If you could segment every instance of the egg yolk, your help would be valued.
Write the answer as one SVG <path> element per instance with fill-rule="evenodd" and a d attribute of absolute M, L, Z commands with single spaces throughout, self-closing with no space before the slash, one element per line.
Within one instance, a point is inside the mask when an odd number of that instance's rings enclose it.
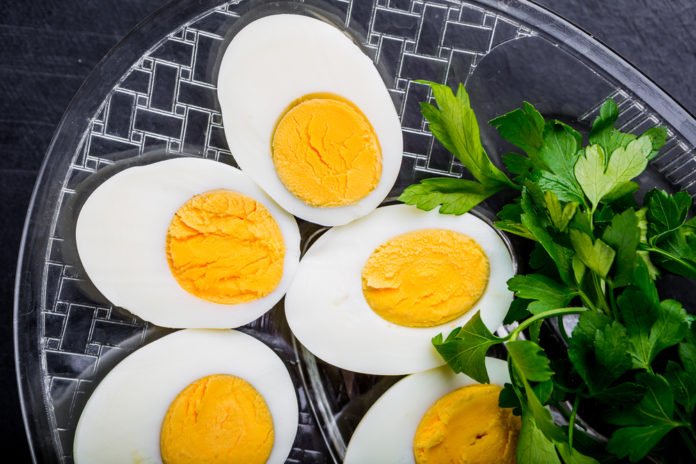
<path fill-rule="evenodd" d="M 187 291 L 200 298 L 220 304 L 237 304 L 257 299 L 267 295 L 275 289 L 282 277 L 285 251 L 283 236 L 277 223 L 266 207 L 252 198 L 233 191 L 215 190 L 195 196 L 181 207 L 175 214 L 168 229 L 166 240 L 166 253 L 170 269 L 177 282 Z"/>
<path fill-rule="evenodd" d="M 315 98 L 309 95 L 297 101 L 279 120 L 272 138 L 272 159 L 280 180 L 291 193 L 307 204 L 316 207 L 336 207 L 354 204 L 374 190 L 380 179 L 382 168 L 382 157 L 380 145 L 375 131 L 366 117 L 356 106 L 339 97 L 328 94 L 321 94 Z"/>
<path fill-rule="evenodd" d="M 399 325 L 413 327 L 431 327 L 451 321 L 467 312 L 479 299 L 487 286 L 489 275 L 489 264 L 486 254 L 475 240 L 461 233 L 443 229 L 426 229 L 402 234 L 386 242 L 373 251 L 362 270 L 362 283 L 363 293 L 368 304 L 380 317 Z"/>
<path fill-rule="evenodd" d="M 227 463 L 242 463 L 246 464 L 265 463 L 270 455 L 274 440 L 273 419 L 263 398 L 254 387 L 243 379 L 230 375 L 216 374 L 199 379 L 182 390 L 170 406 L 163 421 L 160 436 L 160 452 L 164 464 Z"/>
<path fill-rule="evenodd" d="M 416 431 L 413 446 L 416 464 L 435 464 L 446 463 L 469 464 L 514 464 L 518 437 L 521 424 L 519 417 L 512 414 L 512 410 L 498 407 L 498 399 L 501 388 L 496 385 L 486 385 L 481 384 L 463 387 L 442 397 L 424 415 Z"/>

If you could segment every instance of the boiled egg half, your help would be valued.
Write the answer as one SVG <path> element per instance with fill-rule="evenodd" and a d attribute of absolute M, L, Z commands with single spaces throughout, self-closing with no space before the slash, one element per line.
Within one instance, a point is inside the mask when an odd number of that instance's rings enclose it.
<path fill-rule="evenodd" d="M 298 265 L 300 235 L 294 218 L 284 211 L 238 169 L 215 161 L 193 158 L 177 158 L 138 167 L 131 167 L 112 176 L 93 191 L 80 210 L 76 226 L 76 244 L 80 259 L 90 279 L 101 293 L 114 304 L 160 326 L 178 328 L 233 328 L 251 322 L 273 307 L 284 294 Z"/>
<path fill-rule="evenodd" d="M 381 207 L 367 216 L 347 225 L 330 229 L 315 242 L 304 255 L 285 301 L 286 318 L 295 336 L 314 355 L 335 366 L 357 372 L 380 375 L 406 374 L 436 367 L 445 363 L 432 346 L 431 339 L 436 335 L 464 325 L 479 309 L 483 323 L 494 332 L 501 324 L 513 298 L 505 283 L 515 274 L 509 250 L 502 238 L 488 223 L 472 214 L 457 216 L 440 215 L 437 211 L 425 212 L 405 204 Z"/>
<path fill-rule="evenodd" d="M 346 34 L 333 25 L 311 17 L 291 14 L 278 14 L 255 20 L 239 31 L 225 51 L 218 77 L 218 93 L 226 136 L 231 152 L 242 169 L 285 209 L 297 217 L 322 225 L 345 224 L 372 211 L 385 199 L 396 180 L 401 163 L 403 147 L 400 123 L 390 95 L 374 64 Z"/>
<path fill-rule="evenodd" d="M 298 425 L 298 405 L 293 384 L 285 365 L 269 347 L 249 335 L 234 331 L 184 330 L 163 337 L 132 353 L 111 370 L 94 391 L 81 414 L 76 430 L 74 445 L 75 463 L 121 463 L 128 462 L 177 464 L 242 462 L 251 464 L 283 463 L 291 451 Z"/>
<path fill-rule="evenodd" d="M 520 419 L 512 414 L 512 410 L 498 407 L 498 399 L 502 385 L 510 380 L 506 362 L 487 357 L 486 364 L 491 384 L 479 384 L 463 374 L 454 374 L 447 366 L 410 375 L 394 385 L 377 400 L 360 422 L 348 445 L 344 464 L 359 464 L 369 462 L 398 464 L 432 464 L 447 463 L 514 464 L 518 436 L 520 428 Z"/>

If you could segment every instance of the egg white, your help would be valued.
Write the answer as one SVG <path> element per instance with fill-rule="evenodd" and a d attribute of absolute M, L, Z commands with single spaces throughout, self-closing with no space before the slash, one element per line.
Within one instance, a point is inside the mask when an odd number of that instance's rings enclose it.
<path fill-rule="evenodd" d="M 82 207 L 76 225 L 76 244 L 80 259 L 90 279 L 101 293 L 115 305 L 125 308 L 141 318 L 163 327 L 182 328 L 232 328 L 241 326 L 256 319 L 274 306 L 284 294 L 298 265 L 300 236 L 296 221 L 275 203 L 244 174 L 236 168 L 214 161 L 195 158 L 177 158 L 125 170 L 111 177 L 93 191 Z M 217 189 L 229 189 L 253 198 L 265 206 L 279 225 L 285 244 L 283 275 L 277 287 L 268 295 L 259 299 L 234 305 L 217 304 L 197 297 L 182 288 L 172 274 L 166 256 L 166 237 L 168 228 L 175 212 L 195 195 Z"/>
<path fill-rule="evenodd" d="M 368 411 L 359 424 L 347 447 L 344 464 L 360 464 L 370 462 L 396 464 L 405 464 L 414 463 L 413 442 L 419 423 L 429 408 L 439 399 L 447 394 L 464 386 L 478 383 L 464 374 L 454 374 L 447 366 L 411 375 L 401 380 L 384 393 Z M 491 383 L 501 385 L 510 381 L 506 362 L 492 358 L 486 358 L 486 365 Z"/>
<path fill-rule="evenodd" d="M 235 36 L 225 51 L 218 78 L 218 93 L 226 137 L 231 151 L 240 167 L 247 173 L 276 201 L 289 212 L 303 219 L 328 226 L 344 224 L 368 213 L 378 206 L 388 194 L 398 175 L 401 163 L 403 144 L 399 119 L 388 91 L 372 61 L 339 29 L 322 21 L 301 15 L 279 14 L 258 19 L 245 27 Z M 276 173 L 271 154 L 271 142 L 274 129 L 280 117 L 292 102 L 303 96 L 317 92 L 337 94 L 359 107 L 373 126 L 382 149 L 382 175 L 376 188 L 363 199 L 352 205 L 330 208 L 312 207 L 293 195 L 284 185 Z"/>
<path fill-rule="evenodd" d="M 398 375 L 416 372 L 439 366 L 445 363 L 432 346 L 431 339 L 439 333 L 447 334 L 455 328 L 463 325 L 480 309 L 483 323 L 493 332 L 500 326 L 512 300 L 512 294 L 507 288 L 506 281 L 514 275 L 514 267 L 507 246 L 492 227 L 472 214 L 458 216 L 442 215 L 435 211 L 425 212 L 406 204 L 381 207 L 369 215 L 350 224 L 329 230 L 312 245 L 303 258 L 285 300 L 286 317 L 293 333 L 302 344 L 317 357 L 335 366 L 357 372 L 380 375 Z M 467 235 L 477 241 L 487 255 L 490 266 L 489 282 L 482 296 L 470 311 L 450 322 L 430 328 L 409 328 L 392 323 L 377 315 L 368 305 L 363 294 L 361 277 L 362 269 L 371 254 L 378 246 L 392 238 L 407 232 L 432 228 L 450 229 Z"/>
<path fill-rule="evenodd" d="M 73 450 L 76 463 L 119 463 L 129 462 L 160 463 L 160 432 L 162 422 L 171 403 L 184 388 L 200 378 L 214 374 L 231 374 L 246 380 L 262 395 L 272 415 L 275 439 L 268 463 L 283 463 L 292 449 L 298 425 L 298 406 L 294 386 L 285 365 L 269 347 L 252 337 L 238 331 L 184 330 L 173 333 L 151 343 L 129 355 L 107 374 L 92 394 L 81 414 L 76 430 Z"/>

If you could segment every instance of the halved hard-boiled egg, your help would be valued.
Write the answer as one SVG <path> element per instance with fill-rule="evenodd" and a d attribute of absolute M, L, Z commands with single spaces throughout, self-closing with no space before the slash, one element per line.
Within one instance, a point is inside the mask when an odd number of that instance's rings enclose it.
<path fill-rule="evenodd" d="M 509 250 L 502 238 L 489 224 L 472 214 L 457 216 L 440 215 L 437 211 L 425 212 L 404 204 L 381 207 L 369 215 L 350 224 L 329 230 L 310 247 L 303 258 L 285 300 L 286 317 L 295 336 L 312 353 L 326 362 L 351 371 L 381 375 L 394 375 L 416 372 L 439 366 L 444 362 L 432 346 L 431 339 L 436 335 L 463 325 L 480 309 L 482 321 L 493 332 L 502 322 L 513 297 L 505 282 L 515 274 Z"/>
<path fill-rule="evenodd" d="M 225 51 L 218 78 L 218 93 L 227 140 L 231 151 L 240 166 L 276 201 L 289 212 L 305 220 L 324 225 L 344 224 L 368 213 L 382 202 L 394 184 L 400 168 L 403 145 L 399 119 L 388 91 L 372 61 L 339 29 L 318 19 L 292 14 L 279 14 L 252 21 L 235 36 Z"/>
<path fill-rule="evenodd" d="M 377 463 L 424 464 L 455 463 L 487 463 L 514 464 L 520 419 L 512 414 L 512 410 L 498 407 L 498 402 L 501 386 L 509 380 L 507 365 L 504 361 L 487 357 L 486 364 L 491 384 L 479 384 L 463 374 L 454 374 L 447 366 L 411 375 L 398 382 L 379 398 L 363 418 L 352 436 L 346 451 L 345 464 Z"/>
<path fill-rule="evenodd" d="M 76 244 L 80 259 L 89 277 L 100 292 L 114 304 L 126 308 L 139 317 L 161 326 L 179 328 L 229 328 L 243 325 L 266 313 L 284 294 L 298 265 L 300 237 L 296 222 L 238 169 L 215 161 L 192 158 L 177 158 L 124 170 L 111 177 L 93 191 L 80 211 L 76 226 Z"/>
<path fill-rule="evenodd" d="M 122 463 L 126 462 L 178 464 L 243 462 L 251 464 L 283 463 L 291 450 L 298 427 L 298 405 L 293 384 L 285 365 L 269 347 L 249 335 L 237 331 L 183 330 L 166 336 L 141 348 L 124 359 L 102 380 L 89 399 L 79 419 L 74 440 L 75 463 Z"/>

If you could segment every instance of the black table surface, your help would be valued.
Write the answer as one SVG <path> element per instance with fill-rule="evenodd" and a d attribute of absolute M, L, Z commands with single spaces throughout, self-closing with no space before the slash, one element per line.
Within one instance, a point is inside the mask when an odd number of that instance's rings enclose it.
<path fill-rule="evenodd" d="M 28 462 L 30 458 L 20 411 L 15 377 L 12 342 L 12 318 L 14 275 L 22 227 L 35 178 L 54 131 L 67 105 L 96 63 L 134 26 L 160 7 L 166 7 L 166 0 L 106 0 L 86 2 L 79 0 L 0 0 L 0 200 L 0 307 L 0 454 L 6 458 L 14 456 L 13 462 Z M 650 77 L 692 113 L 696 112 L 696 0 L 536 0 L 541 4 L 559 13 L 602 41 Z"/>

